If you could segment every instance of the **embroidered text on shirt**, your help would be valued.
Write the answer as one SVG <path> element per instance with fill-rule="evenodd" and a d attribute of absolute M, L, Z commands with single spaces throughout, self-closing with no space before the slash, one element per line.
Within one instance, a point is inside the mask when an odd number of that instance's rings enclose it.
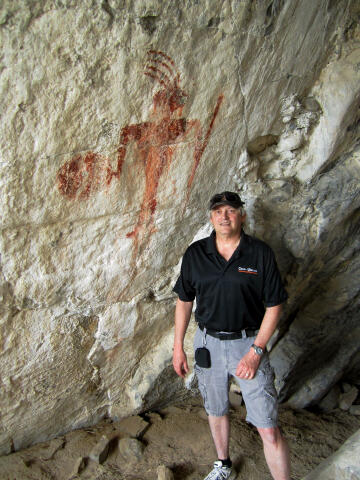
<path fill-rule="evenodd" d="M 238 269 L 239 272 L 242 273 L 257 275 L 258 273 L 258 271 L 249 267 L 243 267 L 239 266 Z"/>

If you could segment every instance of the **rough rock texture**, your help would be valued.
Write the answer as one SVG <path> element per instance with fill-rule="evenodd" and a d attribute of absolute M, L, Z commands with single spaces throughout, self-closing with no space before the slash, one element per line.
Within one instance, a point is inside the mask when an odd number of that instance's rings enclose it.
<path fill-rule="evenodd" d="M 0 331 L 1 413 L 0 453 L 7 453 L 80 426 L 93 424 L 103 417 L 120 418 L 185 396 L 187 391 L 171 370 L 171 346 L 174 300 L 171 290 L 178 271 L 180 257 L 191 240 L 208 233 L 206 205 L 211 194 L 224 188 L 240 191 L 248 211 L 247 231 L 266 240 L 274 249 L 290 295 L 282 323 L 272 342 L 272 357 L 280 398 L 298 407 L 317 404 L 338 381 L 360 384 L 359 355 L 359 124 L 360 60 L 359 3 L 355 0 L 232 0 L 142 1 L 4 0 L 0 8 L 1 171 L 0 176 L 1 220 L 0 249 Z M 191 350 L 191 329 L 187 343 Z M 186 384 L 192 389 L 191 375 Z"/>
<path fill-rule="evenodd" d="M 358 431 L 350 437 L 339 450 L 325 460 L 310 474 L 305 477 L 304 480 L 356 480 L 360 479 L 360 431 Z"/>

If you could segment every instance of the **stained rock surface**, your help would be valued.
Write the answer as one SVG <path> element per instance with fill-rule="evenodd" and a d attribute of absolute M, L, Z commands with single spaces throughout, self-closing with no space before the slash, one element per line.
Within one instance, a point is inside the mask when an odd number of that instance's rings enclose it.
<path fill-rule="evenodd" d="M 207 201 L 214 192 L 229 189 L 238 191 L 247 205 L 247 232 L 266 240 L 274 249 L 290 297 L 281 323 L 270 345 L 279 398 L 296 407 L 317 406 L 333 387 L 343 382 L 360 387 L 359 264 L 359 182 L 360 4 L 355 0 L 267 0 L 106 1 L 4 0 L 0 7 L 1 58 L 0 63 L 1 119 L 0 200 L 1 204 L 0 247 L 0 406 L 1 410 L 0 453 L 4 454 L 108 417 L 115 420 L 186 397 L 194 387 L 191 375 L 184 383 L 175 377 L 171 365 L 174 298 L 172 291 L 183 252 L 192 240 L 208 234 Z M 186 347 L 190 353 L 194 324 L 190 326 Z"/>

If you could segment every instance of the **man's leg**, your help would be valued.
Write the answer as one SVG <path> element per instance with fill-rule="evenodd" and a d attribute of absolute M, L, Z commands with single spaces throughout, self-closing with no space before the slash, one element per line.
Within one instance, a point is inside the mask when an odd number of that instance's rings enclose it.
<path fill-rule="evenodd" d="M 229 458 L 229 444 L 230 424 L 228 415 L 226 415 L 219 417 L 209 415 L 208 418 L 209 424 L 216 450 L 217 451 L 218 459 L 225 460 Z"/>
<path fill-rule="evenodd" d="M 206 336 L 206 346 L 210 352 L 211 358 L 211 368 L 200 367 L 196 363 L 195 370 L 197 376 L 199 389 L 204 401 L 205 409 L 208 415 L 209 424 L 218 457 L 218 460 L 214 462 L 213 468 L 205 478 L 204 480 L 231 480 L 235 478 L 236 474 L 232 469 L 231 461 L 229 457 L 229 419 L 227 414 L 229 405 L 228 394 L 228 369 L 226 360 L 228 356 L 225 351 L 226 343 L 214 337 Z M 203 341 L 204 334 L 201 330 L 197 330 L 194 341 L 195 350 L 204 346 Z"/>
<path fill-rule="evenodd" d="M 290 480 L 290 461 L 288 445 L 285 439 L 282 435 L 278 427 L 273 428 L 257 428 L 262 439 L 263 443 L 265 457 L 269 468 L 272 475 L 275 480 Z"/>

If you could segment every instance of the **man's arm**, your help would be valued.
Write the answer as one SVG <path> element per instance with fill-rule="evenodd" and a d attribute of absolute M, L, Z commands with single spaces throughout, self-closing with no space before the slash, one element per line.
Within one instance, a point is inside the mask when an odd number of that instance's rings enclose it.
<path fill-rule="evenodd" d="M 173 361 L 173 366 L 178 376 L 184 377 L 189 370 L 186 355 L 183 348 L 183 344 L 186 332 L 190 319 L 192 310 L 193 302 L 185 302 L 179 299 L 178 299 L 176 304 L 175 315 L 175 333 L 174 338 Z"/>
<path fill-rule="evenodd" d="M 282 309 L 282 304 L 275 306 L 266 308 L 266 311 L 262 321 L 260 329 L 256 338 L 254 344 L 264 349 L 265 349 L 267 343 L 271 337 L 275 330 L 281 315 Z M 253 348 L 250 348 L 249 352 L 245 354 L 237 366 L 236 375 L 241 378 L 246 379 L 252 379 L 255 375 L 261 360 L 261 356 L 257 354 Z"/>

